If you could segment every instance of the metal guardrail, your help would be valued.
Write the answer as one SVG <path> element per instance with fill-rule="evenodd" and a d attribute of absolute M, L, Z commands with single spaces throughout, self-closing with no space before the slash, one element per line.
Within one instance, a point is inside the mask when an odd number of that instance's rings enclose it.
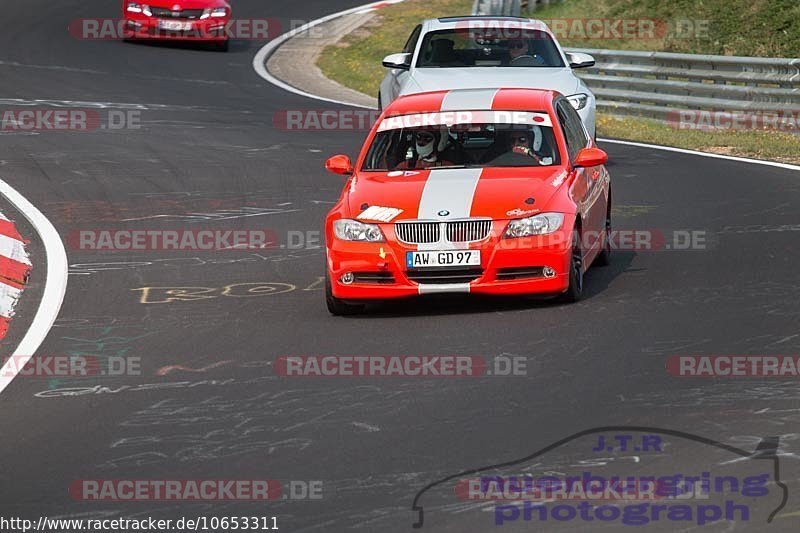
<path fill-rule="evenodd" d="M 599 109 L 616 114 L 639 115 L 664 120 L 678 109 L 718 111 L 737 113 L 797 111 L 800 107 L 800 58 L 789 59 L 724 56 L 568 48 L 567 52 L 581 52 L 593 55 L 597 62 L 595 66 L 575 71 L 597 95 Z"/>
<path fill-rule="evenodd" d="M 475 0 L 473 6 L 472 15 L 509 16 L 521 16 L 521 12 L 522 4 L 521 0 Z"/>
<path fill-rule="evenodd" d="M 563 0 L 474 0 L 472 15 L 512 16 L 522 16 L 523 13 L 530 13 L 536 10 L 540 6 L 545 6 L 550 4 L 565 1 Z"/>

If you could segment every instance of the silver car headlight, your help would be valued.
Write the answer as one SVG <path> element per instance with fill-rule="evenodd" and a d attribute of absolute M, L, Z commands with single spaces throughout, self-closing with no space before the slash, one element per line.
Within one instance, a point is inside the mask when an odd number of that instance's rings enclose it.
<path fill-rule="evenodd" d="M 588 95 L 583 93 L 578 93 L 580 94 L 576 94 L 566 97 L 571 104 L 576 110 L 580 110 L 587 106 L 588 100 Z"/>
<path fill-rule="evenodd" d="M 134 2 L 128 2 L 127 5 L 127 11 L 130 12 L 137 13 L 141 13 L 143 12 L 142 5 L 138 3 Z"/>
<path fill-rule="evenodd" d="M 359 221 L 350 219 L 341 219 L 334 221 L 334 232 L 336 237 L 342 240 L 350 241 L 373 242 L 381 242 L 385 241 L 383 234 L 378 225 L 363 223 Z"/>
<path fill-rule="evenodd" d="M 510 221 L 507 228 L 504 236 L 507 238 L 513 238 L 549 234 L 554 232 L 561 228 L 564 219 L 564 215 L 560 213 L 541 213 L 531 217 Z"/>

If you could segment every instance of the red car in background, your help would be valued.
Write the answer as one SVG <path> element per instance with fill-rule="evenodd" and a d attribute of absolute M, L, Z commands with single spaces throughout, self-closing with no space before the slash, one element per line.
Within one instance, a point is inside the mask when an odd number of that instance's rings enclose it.
<path fill-rule="evenodd" d="M 340 198 L 326 219 L 326 300 L 332 314 L 355 314 L 370 300 L 436 293 L 476 293 L 500 295 L 549 294 L 574 302 L 582 297 L 584 274 L 592 263 L 609 264 L 611 249 L 611 188 L 606 153 L 598 149 L 569 100 L 556 91 L 524 89 L 464 89 L 402 96 L 387 107 L 373 127 L 354 166 L 346 155 L 333 156 L 325 163 L 328 171 L 349 176 Z"/>
<path fill-rule="evenodd" d="M 158 0 L 132 1 L 124 0 L 123 5 L 123 13 L 127 35 L 129 40 L 173 40 L 205 42 L 214 44 L 217 49 L 224 51 L 228 49 L 229 37 L 226 29 L 231 17 L 231 5 L 223 0 Z"/>

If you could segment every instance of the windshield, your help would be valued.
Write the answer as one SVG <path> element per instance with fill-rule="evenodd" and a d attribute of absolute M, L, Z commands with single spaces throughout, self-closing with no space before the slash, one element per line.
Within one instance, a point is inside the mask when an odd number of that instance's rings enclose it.
<path fill-rule="evenodd" d="M 549 166 L 560 165 L 559 153 L 549 116 L 543 113 L 511 112 L 459 112 L 455 113 L 433 113 L 392 117 L 383 120 L 367 154 L 362 170 L 385 172 L 434 168 L 511 167 Z"/>
<path fill-rule="evenodd" d="M 559 51 L 549 34 L 540 30 L 530 29 L 518 29 L 508 30 L 493 28 L 455 28 L 427 33 L 423 39 L 417 64 L 417 68 L 489 67 L 565 67 Z"/>

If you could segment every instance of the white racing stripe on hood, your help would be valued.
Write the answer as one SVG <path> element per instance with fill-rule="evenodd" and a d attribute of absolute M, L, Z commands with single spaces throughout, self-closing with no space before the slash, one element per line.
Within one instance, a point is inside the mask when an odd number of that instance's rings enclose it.
<path fill-rule="evenodd" d="M 489 110 L 491 110 L 495 96 L 499 91 L 499 89 L 472 89 L 468 90 L 451 91 L 447 93 L 444 98 L 441 105 L 441 111 Z"/>
<path fill-rule="evenodd" d="M 461 219 L 470 217 L 474 194 L 483 169 L 449 169 L 431 170 L 421 196 L 418 213 L 418 219 L 443 221 Z M 420 250 L 467 249 L 468 243 L 460 243 L 456 244 L 445 241 L 445 236 L 442 230 L 440 243 L 418 244 Z M 440 216 L 439 212 L 445 210 L 450 212 L 447 216 Z"/>

